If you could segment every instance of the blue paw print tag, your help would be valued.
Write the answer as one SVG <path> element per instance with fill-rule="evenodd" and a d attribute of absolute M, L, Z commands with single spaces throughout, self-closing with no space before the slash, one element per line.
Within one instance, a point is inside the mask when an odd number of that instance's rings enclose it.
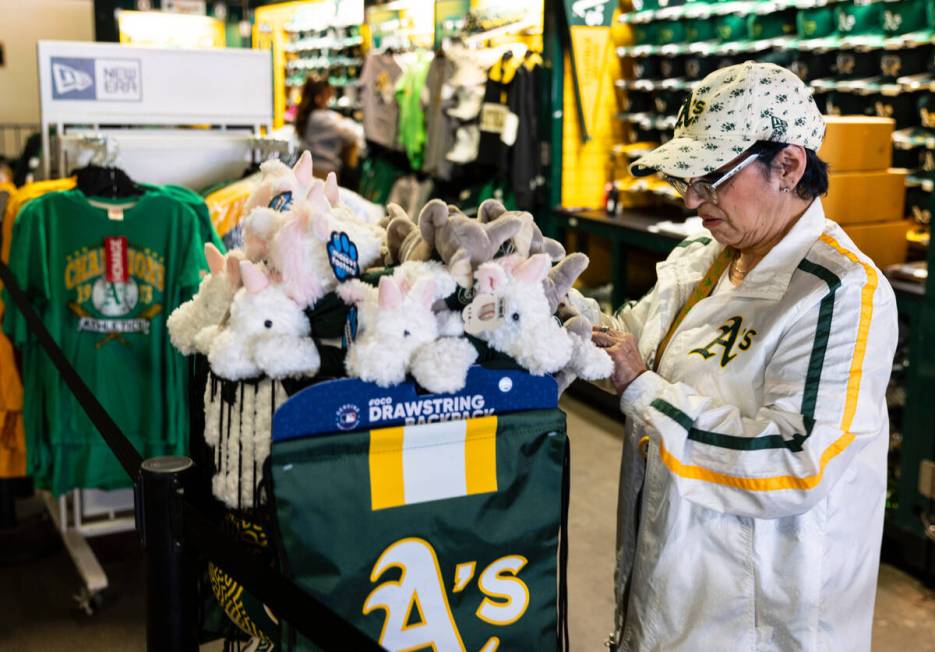
<path fill-rule="evenodd" d="M 355 278 L 359 276 L 360 272 L 358 260 L 358 249 L 345 232 L 332 232 L 327 248 L 330 264 L 338 281 L 344 281 L 350 278 Z"/>
<path fill-rule="evenodd" d="M 275 196 L 268 205 L 268 207 L 278 212 L 284 212 L 290 210 L 293 204 L 293 195 L 291 191 L 285 191 Z"/>

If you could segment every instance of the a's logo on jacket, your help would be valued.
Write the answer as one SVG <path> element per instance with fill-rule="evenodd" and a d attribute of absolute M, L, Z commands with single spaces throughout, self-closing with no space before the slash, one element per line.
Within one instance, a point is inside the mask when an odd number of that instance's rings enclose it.
<path fill-rule="evenodd" d="M 688 354 L 698 354 L 706 360 L 716 356 L 720 353 L 720 366 L 725 367 L 739 354 L 734 352 L 735 345 L 738 351 L 746 351 L 752 345 L 752 340 L 757 334 L 756 329 L 743 329 L 743 317 L 735 316 L 727 320 L 724 325 L 720 326 L 720 334 L 704 347 L 693 349 Z"/>

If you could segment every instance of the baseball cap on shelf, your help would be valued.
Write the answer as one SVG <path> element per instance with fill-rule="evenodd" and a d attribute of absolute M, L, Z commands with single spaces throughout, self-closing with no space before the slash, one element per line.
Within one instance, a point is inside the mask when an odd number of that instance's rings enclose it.
<path fill-rule="evenodd" d="M 685 20 L 685 28 L 686 40 L 692 44 L 700 43 L 714 40 L 718 38 L 714 21 L 710 19 L 698 19 Z"/>
<path fill-rule="evenodd" d="M 748 33 L 746 17 L 738 15 L 725 15 L 718 19 L 716 25 L 716 29 L 719 39 L 722 43 L 744 41 L 748 40 Z"/>
<path fill-rule="evenodd" d="M 832 74 L 836 56 L 833 52 L 809 51 L 799 51 L 795 53 L 795 59 L 788 67 L 805 82 L 828 77 Z"/>
<path fill-rule="evenodd" d="M 875 2 L 863 4 L 842 3 L 836 8 L 837 28 L 839 39 L 838 45 L 844 45 L 862 47 L 878 47 L 882 46 L 885 36 L 883 28 L 883 3 Z"/>
<path fill-rule="evenodd" d="M 863 51 L 848 49 L 837 52 L 834 65 L 835 76 L 839 79 L 864 79 L 880 75 L 880 59 L 882 52 L 878 50 Z"/>
<path fill-rule="evenodd" d="M 886 80 L 895 80 L 899 77 L 917 75 L 925 72 L 929 50 L 932 46 L 928 45 L 914 48 L 891 51 L 887 51 L 882 54 L 880 60 L 880 72 Z"/>
<path fill-rule="evenodd" d="M 632 89 L 627 91 L 627 102 L 625 112 L 633 114 L 647 113 L 653 111 L 653 91 L 637 90 Z"/>
<path fill-rule="evenodd" d="M 658 22 L 657 41 L 657 45 L 665 45 L 683 43 L 685 40 L 685 26 L 682 21 L 670 20 Z"/>
<path fill-rule="evenodd" d="M 826 114 L 839 116 L 846 115 L 875 115 L 874 108 L 866 96 L 860 95 L 854 92 L 837 91 L 833 91 L 826 94 L 824 111 Z"/>
<path fill-rule="evenodd" d="M 821 144 L 825 128 L 822 116 L 804 83 L 790 71 L 773 64 L 748 62 L 718 70 L 703 79 L 679 110 L 673 139 L 633 163 L 630 169 L 635 176 L 643 176 L 657 171 L 680 177 L 698 177 L 713 171 L 729 162 L 760 140 L 798 145 L 817 151 Z"/>
<path fill-rule="evenodd" d="M 829 37 L 835 33 L 837 24 L 834 5 L 818 7 L 800 10 L 796 16 L 796 32 L 799 39 L 803 41 Z"/>
<path fill-rule="evenodd" d="M 686 57 L 685 64 L 685 75 L 688 80 L 699 80 L 717 69 L 715 61 L 715 57 L 708 55 L 693 55 L 691 54 Z"/>
<path fill-rule="evenodd" d="M 889 36 L 897 36 L 925 30 L 929 27 L 928 19 L 929 5 L 933 3 L 929 0 L 901 0 L 903 1 L 886 3 L 882 13 L 882 27 L 885 34 Z"/>
<path fill-rule="evenodd" d="M 796 9 L 791 9 L 767 14 L 750 14 L 747 18 L 747 28 L 750 39 L 757 41 L 764 41 L 789 37 L 796 33 Z"/>
<path fill-rule="evenodd" d="M 871 96 L 873 109 L 876 116 L 894 119 L 896 129 L 903 129 L 918 124 L 917 101 L 917 93 L 901 92 L 894 93 L 876 93 Z"/>
<path fill-rule="evenodd" d="M 685 57 L 677 55 L 660 58 L 659 67 L 660 77 L 663 79 L 669 79 L 683 77 L 685 74 Z"/>
<path fill-rule="evenodd" d="M 657 45 L 658 42 L 659 22 L 650 22 L 648 23 L 636 23 L 632 25 L 633 39 L 634 44 L 638 46 L 651 45 Z"/>
<path fill-rule="evenodd" d="M 661 74 L 660 69 L 660 61 L 662 57 L 654 55 L 642 57 L 634 59 L 634 78 L 641 80 L 652 80 L 659 79 Z"/>

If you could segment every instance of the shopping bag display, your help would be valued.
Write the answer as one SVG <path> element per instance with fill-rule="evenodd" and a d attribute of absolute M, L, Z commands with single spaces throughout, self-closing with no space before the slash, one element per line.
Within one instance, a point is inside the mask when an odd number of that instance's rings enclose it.
<path fill-rule="evenodd" d="M 554 380 L 514 371 L 491 371 L 472 368 L 465 391 L 456 395 L 418 395 L 410 384 L 385 390 L 351 378 L 306 388 L 281 407 L 275 418 L 269 467 L 283 571 L 308 592 L 390 650 L 558 650 L 559 540 L 564 511 L 563 480 L 568 445 L 564 413 L 557 409 Z M 283 647 L 316 649 L 283 623 Z"/>

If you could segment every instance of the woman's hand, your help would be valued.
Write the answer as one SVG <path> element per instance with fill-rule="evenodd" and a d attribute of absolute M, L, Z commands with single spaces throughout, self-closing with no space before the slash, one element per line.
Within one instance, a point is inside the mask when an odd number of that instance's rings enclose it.
<path fill-rule="evenodd" d="M 622 394 L 634 379 L 647 370 L 646 366 L 639 352 L 636 339 L 633 335 L 604 327 L 594 326 L 592 333 L 592 339 L 598 347 L 604 348 L 614 362 L 614 372 L 611 379 L 618 393 Z"/>

